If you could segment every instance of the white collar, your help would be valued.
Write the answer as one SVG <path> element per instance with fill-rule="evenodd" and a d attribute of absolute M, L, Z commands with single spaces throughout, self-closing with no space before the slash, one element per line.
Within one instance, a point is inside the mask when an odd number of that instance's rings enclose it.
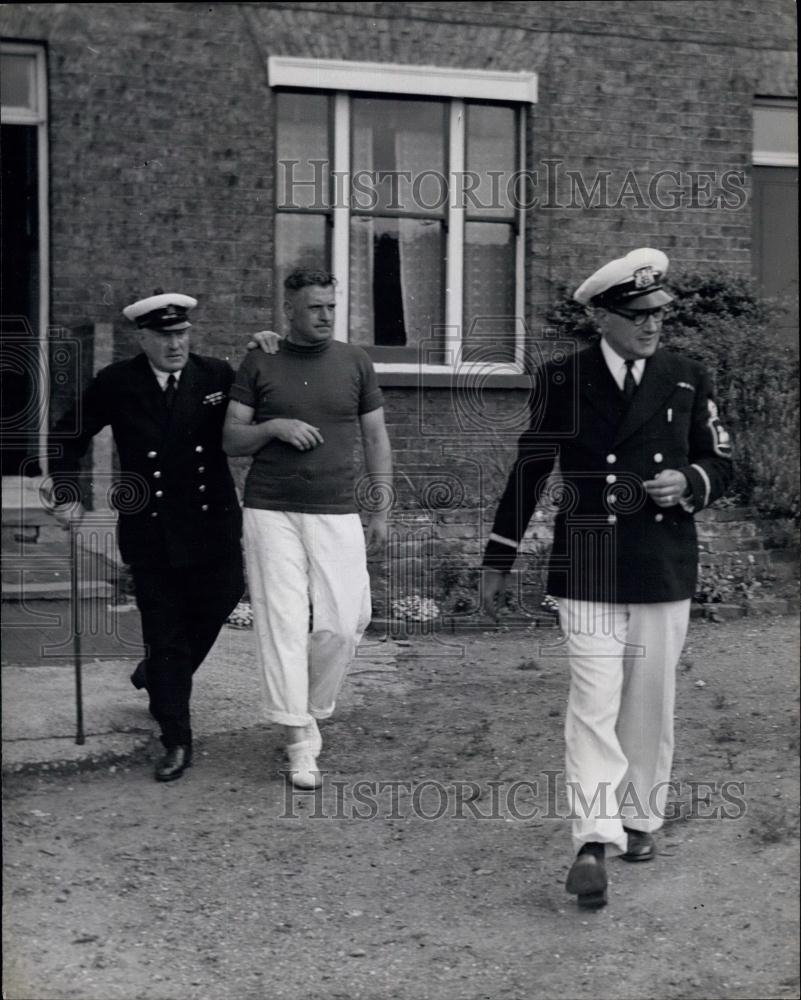
<path fill-rule="evenodd" d="M 177 388 L 183 370 L 179 370 L 174 372 L 166 372 L 158 369 L 148 360 L 151 368 L 158 381 L 159 385 L 162 390 L 166 389 L 167 382 L 170 374 L 174 375 Z"/>
<path fill-rule="evenodd" d="M 600 341 L 601 350 L 609 370 L 618 386 L 622 391 L 626 370 L 626 362 L 608 343 L 604 337 Z M 632 372 L 635 382 L 639 385 L 644 372 L 646 359 L 642 358 L 634 361 Z"/>

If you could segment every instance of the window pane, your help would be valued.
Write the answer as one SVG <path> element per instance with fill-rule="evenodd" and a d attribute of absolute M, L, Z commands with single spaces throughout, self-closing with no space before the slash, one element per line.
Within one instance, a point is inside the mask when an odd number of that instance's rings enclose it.
<path fill-rule="evenodd" d="M 496 223 L 467 223 L 465 227 L 464 272 L 464 310 L 463 361 L 515 361 L 515 235 L 512 225 Z"/>
<path fill-rule="evenodd" d="M 36 111 L 35 72 L 35 58 L 30 55 L 4 53 L 0 59 L 0 91 L 2 95 L 2 103 L 3 107 L 25 108 L 32 111 Z"/>
<path fill-rule="evenodd" d="M 444 253 L 444 224 L 434 220 L 393 219 L 358 216 L 351 220 L 350 300 L 350 338 L 353 343 L 387 347 L 406 347 L 424 344 L 427 361 L 435 362 L 430 351 L 438 351 L 442 344 L 433 344 L 433 329 L 444 323 L 443 289 Z"/>
<path fill-rule="evenodd" d="M 283 282 L 292 270 L 300 266 L 326 270 L 330 270 L 328 237 L 329 229 L 327 217 L 322 215 L 293 213 L 278 213 L 276 217 L 276 293 L 275 322 L 280 324 L 283 316 Z"/>
<path fill-rule="evenodd" d="M 380 213 L 386 210 L 416 212 L 432 212 L 442 217 L 447 204 L 445 168 L 446 102 L 373 98 L 357 98 L 352 101 L 352 178 L 355 195 L 355 207 Z"/>
<path fill-rule="evenodd" d="M 786 106 L 756 106 L 753 110 L 753 146 L 755 154 L 767 155 L 774 154 L 798 155 L 798 140 L 797 107 L 793 101 Z"/>
<path fill-rule="evenodd" d="M 288 92 L 278 92 L 277 97 L 277 162 L 276 167 L 277 189 L 277 207 L 282 208 L 327 208 L 329 200 L 329 100 L 326 95 Z M 312 161 L 325 161 L 315 165 Z"/>
<path fill-rule="evenodd" d="M 510 218 L 515 215 L 510 195 L 514 196 L 514 176 L 517 169 L 517 139 L 516 116 L 515 109 L 490 105 L 468 104 L 466 108 L 466 168 L 475 187 L 472 193 L 466 195 L 467 216 L 487 215 Z"/>

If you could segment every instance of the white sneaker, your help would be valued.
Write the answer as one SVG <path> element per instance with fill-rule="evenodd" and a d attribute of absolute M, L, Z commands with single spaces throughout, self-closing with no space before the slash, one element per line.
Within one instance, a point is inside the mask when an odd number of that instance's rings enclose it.
<path fill-rule="evenodd" d="M 320 786 L 322 780 L 318 769 L 312 741 L 306 740 L 285 747 L 289 761 L 288 773 L 290 782 L 297 788 L 311 790 Z"/>
<path fill-rule="evenodd" d="M 316 758 L 321 753 L 323 744 L 321 734 L 316 721 L 312 716 L 311 722 L 306 725 L 304 739 L 311 744 L 313 754 Z"/>

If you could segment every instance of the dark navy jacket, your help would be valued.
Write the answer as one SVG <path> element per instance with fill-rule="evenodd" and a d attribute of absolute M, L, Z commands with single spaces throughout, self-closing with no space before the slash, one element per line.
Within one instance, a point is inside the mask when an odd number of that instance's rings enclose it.
<path fill-rule="evenodd" d="M 84 393 L 78 414 L 80 434 L 71 437 L 65 432 L 76 423 L 76 412 L 66 415 L 53 430 L 50 441 L 61 446 L 62 454 L 51 462 L 55 491 L 77 488 L 80 462 L 95 434 L 110 423 L 119 457 L 120 481 L 112 491 L 109 504 L 118 510 L 118 541 L 123 561 L 136 567 L 161 566 L 185 567 L 240 557 L 241 510 L 221 442 L 223 422 L 234 371 L 226 362 L 192 353 L 182 370 L 172 411 L 168 413 L 164 395 L 144 353 L 132 359 L 112 364 L 99 372 Z M 107 489 L 109 484 L 96 484 L 99 489 Z"/>
<path fill-rule="evenodd" d="M 552 596 L 625 603 L 650 603 L 692 598 L 696 588 L 698 551 L 694 514 L 723 494 L 732 474 L 729 438 L 718 417 L 710 379 L 701 364 L 664 349 L 647 360 L 642 380 L 629 407 L 608 368 L 598 344 L 577 353 L 572 366 L 548 364 L 539 371 L 530 427 L 520 438 L 518 454 L 498 508 L 483 565 L 508 572 L 536 505 L 550 501 L 557 510 L 547 587 Z M 641 484 L 666 469 L 680 470 L 687 478 L 690 494 L 683 504 L 661 509 L 647 495 Z M 556 466 L 561 478 L 548 479 Z"/>

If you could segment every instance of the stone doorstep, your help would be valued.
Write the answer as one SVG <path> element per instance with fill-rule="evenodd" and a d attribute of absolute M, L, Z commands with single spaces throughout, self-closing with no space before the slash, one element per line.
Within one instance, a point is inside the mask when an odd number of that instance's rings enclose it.
<path fill-rule="evenodd" d="M 56 524 L 53 517 L 40 507 L 36 506 L 29 507 L 9 506 L 3 506 L 1 522 L 3 531 L 25 529 L 35 527 L 41 527 Z"/>
<path fill-rule="evenodd" d="M 71 587 L 68 577 L 65 582 L 57 581 L 28 582 L 22 581 L 16 583 L 2 582 L 2 601 L 25 602 L 40 600 L 69 601 L 71 596 Z M 94 581 L 80 582 L 78 589 L 81 599 L 99 598 L 110 599 L 114 597 L 114 588 L 106 582 Z"/>
<path fill-rule="evenodd" d="M 2 600 L 16 602 L 40 600 L 69 600 L 71 593 L 70 537 L 68 532 L 44 511 L 33 508 L 13 508 L 2 513 L 3 555 Z M 87 544 L 82 546 L 83 573 L 88 577 L 80 582 L 79 590 L 81 598 L 114 598 L 123 570 L 115 544 L 109 547 L 103 545 L 106 533 L 111 530 L 107 514 L 89 511 L 84 522 Z M 111 551 L 115 557 L 109 558 Z"/>

